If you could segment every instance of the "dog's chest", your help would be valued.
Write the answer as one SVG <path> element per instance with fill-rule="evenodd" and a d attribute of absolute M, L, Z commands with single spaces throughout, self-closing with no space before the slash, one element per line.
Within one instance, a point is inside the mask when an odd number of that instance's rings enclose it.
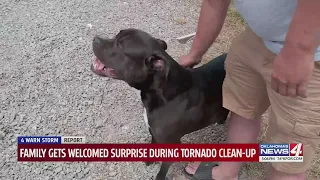
<path fill-rule="evenodd" d="M 149 127 L 150 128 L 148 119 L 147 112 L 146 108 L 143 106 L 143 118 L 144 122 L 146 125 L 147 130 L 149 131 Z M 141 97 L 141 92 L 139 91 L 137 91 L 137 94 L 140 99 Z"/>
<path fill-rule="evenodd" d="M 179 126 L 178 124 L 180 123 L 182 119 L 188 120 L 191 116 L 189 115 L 191 111 L 196 112 L 201 107 L 188 108 L 188 100 L 184 98 L 178 99 L 179 98 L 168 101 L 163 104 L 165 105 L 155 106 L 151 109 L 148 105 L 148 103 L 144 102 L 145 104 L 143 115 L 144 120 L 148 128 L 162 127 L 173 126 Z M 194 115 L 200 113 L 191 113 Z"/>
<path fill-rule="evenodd" d="M 157 127 L 167 127 L 179 129 L 180 126 L 184 126 L 187 124 L 191 126 L 198 124 L 205 124 L 209 123 L 216 112 L 216 107 L 211 107 L 215 104 L 207 104 L 203 94 L 202 94 L 197 91 L 190 91 L 189 95 L 181 95 L 169 101 L 163 101 L 158 96 L 154 96 L 146 95 L 142 100 L 144 105 L 143 114 L 143 118 L 146 125 L 147 129 L 151 129 Z"/>
<path fill-rule="evenodd" d="M 148 131 L 149 129 L 150 128 L 148 119 L 147 114 L 146 108 L 144 106 L 143 110 L 144 108 L 143 114 L 143 118 L 147 128 Z"/>
<path fill-rule="evenodd" d="M 156 92 L 152 92 L 154 93 L 140 93 L 140 96 L 144 105 L 143 114 L 143 118 L 147 128 L 148 130 L 150 127 L 148 116 L 147 110 L 148 112 L 152 111 L 158 107 L 161 106 L 163 106 L 166 102 L 164 98 L 156 94 L 159 94 Z"/>

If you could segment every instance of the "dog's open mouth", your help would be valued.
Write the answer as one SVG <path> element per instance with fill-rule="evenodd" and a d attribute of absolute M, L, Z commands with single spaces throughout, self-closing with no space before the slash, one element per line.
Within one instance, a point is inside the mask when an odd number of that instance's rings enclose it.
<path fill-rule="evenodd" d="M 97 74 L 101 76 L 109 77 L 113 78 L 117 78 L 117 76 L 114 70 L 114 69 L 106 67 L 98 58 L 96 58 L 92 65 L 92 70 Z"/>

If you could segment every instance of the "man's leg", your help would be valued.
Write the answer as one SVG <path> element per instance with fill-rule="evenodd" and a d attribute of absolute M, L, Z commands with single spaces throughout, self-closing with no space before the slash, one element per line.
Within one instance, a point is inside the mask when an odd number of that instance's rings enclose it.
<path fill-rule="evenodd" d="M 260 119 L 255 120 L 253 119 L 247 119 L 238 115 L 234 113 L 232 113 L 230 118 L 229 121 L 227 135 L 227 143 L 255 143 L 259 134 L 260 130 Z M 214 167 L 212 172 L 213 178 L 218 180 L 220 179 L 227 178 L 237 180 L 239 171 L 240 170 L 243 163 L 239 162 L 221 162 L 219 166 Z"/>
<path fill-rule="evenodd" d="M 263 61 L 264 55 L 254 50 L 258 41 L 256 37 L 252 36 L 251 30 L 247 30 L 238 36 L 233 42 L 225 63 L 226 75 L 223 86 L 223 104 L 225 108 L 229 109 L 232 113 L 229 121 L 227 133 L 227 143 L 255 143 L 260 130 L 260 118 L 269 106 L 269 101 L 263 77 L 256 71 L 256 62 Z M 220 180 L 224 179 L 229 180 L 237 179 L 239 170 L 240 170 L 242 163 L 236 162 L 221 162 L 219 166 L 214 167 L 212 173 L 213 179 Z M 192 174 L 194 174 L 199 163 L 195 163 L 195 164 L 187 166 L 186 171 Z"/>
<path fill-rule="evenodd" d="M 256 120 L 248 119 L 242 117 L 232 112 L 228 123 L 227 134 L 227 138 L 226 143 L 255 143 L 259 134 L 260 128 L 260 119 Z M 224 178 L 228 178 L 228 180 L 234 179 L 238 179 L 238 173 L 243 163 L 239 162 L 223 162 L 218 166 L 213 168 L 213 178 L 216 179 Z M 196 170 L 200 163 L 200 162 L 196 163 L 190 164 L 186 167 L 186 171 L 191 174 L 194 174 Z"/>
<path fill-rule="evenodd" d="M 295 174 L 290 174 L 278 171 L 271 166 L 269 168 L 270 175 L 271 174 L 268 178 L 268 180 L 273 180 L 277 179 L 282 180 L 306 180 L 307 178 L 307 174 L 306 172 Z"/>
<path fill-rule="evenodd" d="M 269 119 L 269 127 L 266 136 L 267 143 L 303 143 L 303 162 L 299 163 L 295 162 L 291 163 L 272 163 L 270 169 L 271 175 L 268 180 L 306 180 L 307 172 L 311 164 L 311 162 L 317 150 L 317 148 L 320 143 L 320 66 L 320 62 L 316 62 L 313 74 L 308 87 L 308 98 L 297 98 L 285 97 L 278 94 L 271 89 L 270 83 L 272 67 L 272 63 L 266 65 L 265 70 L 263 75 L 266 81 L 269 96 L 271 104 Z"/>

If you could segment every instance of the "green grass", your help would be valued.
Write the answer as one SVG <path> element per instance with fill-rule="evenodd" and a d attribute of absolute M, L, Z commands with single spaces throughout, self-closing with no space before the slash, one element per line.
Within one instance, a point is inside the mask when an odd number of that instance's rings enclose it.
<path fill-rule="evenodd" d="M 235 8 L 234 3 L 234 1 L 232 1 L 232 3 L 229 8 L 227 13 L 227 17 L 229 21 L 230 24 L 235 25 L 239 23 L 243 25 L 245 25 L 246 24 L 244 20 L 240 14 Z"/>

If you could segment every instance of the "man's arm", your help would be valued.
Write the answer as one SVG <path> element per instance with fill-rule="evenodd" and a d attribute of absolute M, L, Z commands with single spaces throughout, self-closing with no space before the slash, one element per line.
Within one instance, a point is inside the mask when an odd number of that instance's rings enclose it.
<path fill-rule="evenodd" d="M 274 91 L 284 96 L 289 96 L 294 97 L 298 96 L 303 97 L 307 97 L 307 86 L 312 75 L 314 64 L 314 55 L 320 43 L 320 20 L 318 19 L 320 16 L 320 0 L 298 0 L 296 9 L 286 37 L 285 43 L 279 55 L 275 59 L 273 63 L 273 68 L 271 86 Z"/>
<path fill-rule="evenodd" d="M 202 57 L 218 36 L 222 28 L 227 13 L 228 7 L 230 4 L 231 0 L 203 0 L 199 18 L 196 35 L 192 45 L 192 47 L 190 51 L 190 55 L 194 57 Z"/>
<path fill-rule="evenodd" d="M 289 51 L 289 52 L 293 50 L 301 52 L 301 53 L 314 54 L 320 43 L 320 0 L 298 0 L 296 9 L 286 37 L 285 43 L 282 51 Z"/>

